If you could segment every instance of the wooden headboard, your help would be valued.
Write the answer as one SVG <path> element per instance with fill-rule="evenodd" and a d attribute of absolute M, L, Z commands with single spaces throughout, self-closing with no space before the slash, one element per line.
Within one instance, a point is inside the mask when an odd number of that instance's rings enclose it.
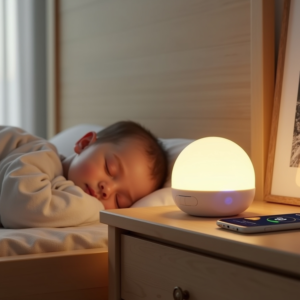
<path fill-rule="evenodd" d="M 274 0 L 153 0 L 149 1 L 133 0 L 98 1 L 92 0 L 59 0 L 57 4 L 58 45 L 57 60 L 59 64 L 57 70 L 57 99 L 56 132 L 81 123 L 89 123 L 107 125 L 120 120 L 136 120 L 148 128 L 160 138 L 189 138 L 196 139 L 206 136 L 219 136 L 227 138 L 239 144 L 251 156 L 256 172 L 257 199 L 262 199 L 264 172 L 268 141 L 274 82 Z"/>

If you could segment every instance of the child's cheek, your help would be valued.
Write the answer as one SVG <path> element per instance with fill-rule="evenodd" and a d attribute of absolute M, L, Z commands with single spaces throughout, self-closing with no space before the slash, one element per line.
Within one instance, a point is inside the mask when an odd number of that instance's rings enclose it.
<path fill-rule="evenodd" d="M 85 176 L 87 178 L 92 178 L 96 176 L 97 174 L 97 169 L 91 164 L 84 164 L 83 166 L 82 164 L 80 169 L 81 175 Z"/>

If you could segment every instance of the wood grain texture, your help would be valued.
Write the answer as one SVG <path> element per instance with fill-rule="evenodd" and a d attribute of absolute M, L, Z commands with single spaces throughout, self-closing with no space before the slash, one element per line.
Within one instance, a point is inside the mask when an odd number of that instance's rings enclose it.
<path fill-rule="evenodd" d="M 97 0 L 83 0 L 85 1 L 79 0 L 63 0 L 61 4 L 61 9 L 59 9 L 63 12 L 66 12 L 72 10 L 80 9 L 85 7 L 88 5 L 93 3 L 94 2 L 99 1 Z"/>
<path fill-rule="evenodd" d="M 300 281 L 257 269 L 252 268 L 207 256 L 201 254 L 159 244 L 130 236 L 122 235 L 121 242 L 122 252 L 121 257 L 122 299 L 126 300 L 157 299 L 171 299 L 174 287 L 178 286 L 189 292 L 189 300 L 208 299 L 243 299 L 247 300 L 268 298 L 273 299 L 293 298 L 297 295 L 300 288 Z"/>
<path fill-rule="evenodd" d="M 108 298 L 108 291 L 107 287 L 102 287 L 104 288 L 84 289 L 79 290 L 77 289 L 69 291 L 55 292 L 48 292 L 41 294 L 27 295 L 17 294 L 16 296 L 2 297 L 1 296 L 1 300 L 21 300 L 19 299 L 26 300 L 51 300 L 55 299 L 62 300 L 107 300 Z"/>
<path fill-rule="evenodd" d="M 262 269 L 266 269 L 283 274 L 288 274 L 300 278 L 299 264 L 300 248 L 299 230 L 291 230 L 284 232 L 263 233 L 255 234 L 241 234 L 220 229 L 216 224 L 217 218 L 194 217 L 188 215 L 183 212 L 176 206 L 139 208 L 105 211 L 101 212 L 101 221 L 108 225 L 144 235 L 174 245 L 181 245 L 188 249 L 201 249 L 202 252 L 221 257 L 240 263 L 247 263 Z M 256 201 L 243 213 L 238 216 L 243 217 L 289 213 L 299 213 L 299 207 L 269 203 L 262 201 Z"/>
<path fill-rule="evenodd" d="M 275 9 L 273 0 L 266 0 L 262 1 L 251 1 L 251 159 L 255 169 L 256 183 L 256 200 L 264 200 L 264 187 L 265 173 L 267 162 L 272 110 L 273 105 L 274 85 L 274 63 L 275 59 L 274 55 L 275 37 L 275 23 L 274 21 Z"/>
<path fill-rule="evenodd" d="M 107 250 L 96 249 L 86 250 L 70 251 L 40 254 L 24 255 L 12 257 L 6 257 L 0 258 L 0 267 L 2 276 L 0 282 L 1 299 L 19 300 L 20 299 L 86 299 L 100 299 L 104 300 L 108 299 L 108 257 Z"/>
<path fill-rule="evenodd" d="M 109 253 L 108 251 L 109 265 L 109 299 L 120 299 L 121 292 L 120 288 L 121 284 L 120 271 L 120 266 L 121 250 L 120 241 L 122 230 L 118 228 L 112 227 L 108 227 L 108 245 Z"/>
<path fill-rule="evenodd" d="M 274 164 L 276 146 L 278 126 L 280 109 L 281 95 L 283 78 L 284 70 L 284 66 L 286 47 L 287 38 L 288 34 L 288 27 L 290 8 L 290 0 L 285 0 L 283 10 L 283 12 L 279 50 L 276 77 L 276 82 L 274 98 L 274 104 L 272 118 L 270 138 L 267 167 L 266 170 L 265 195 L 264 200 L 271 202 L 284 203 L 292 205 L 300 205 L 300 199 L 298 198 L 282 196 L 274 195 L 271 194 L 272 183 Z"/>
<path fill-rule="evenodd" d="M 126 1 L 82 0 L 61 0 L 60 17 L 61 22 L 60 39 L 60 131 L 81 123 L 91 123 L 106 126 L 120 120 L 134 120 L 149 128 L 156 136 L 164 138 L 182 138 L 197 139 L 207 136 L 219 136 L 227 138 L 239 144 L 252 159 L 256 174 L 256 199 L 263 200 L 264 196 L 263 192 L 274 84 L 274 0 L 206 0 L 202 1 L 160 0 L 147 1 L 131 0 Z"/>
<path fill-rule="evenodd" d="M 104 1 L 81 2 L 80 8 L 76 8 L 80 1 L 71 9 L 69 1 L 65 3 L 61 12 L 61 114 L 62 129 L 81 123 L 91 123 L 107 125 L 122 119 L 131 119 L 142 123 L 160 137 L 178 137 L 178 128 L 180 137 L 197 138 L 209 135 L 223 136 L 238 142 L 250 155 L 250 1 L 222 1 L 218 0 L 185 2 L 169 0 L 144 2 L 131 0 L 110 2 Z"/>

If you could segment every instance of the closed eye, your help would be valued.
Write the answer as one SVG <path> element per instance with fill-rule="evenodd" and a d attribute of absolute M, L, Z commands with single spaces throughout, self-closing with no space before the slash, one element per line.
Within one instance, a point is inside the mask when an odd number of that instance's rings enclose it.
<path fill-rule="evenodd" d="M 110 178 L 112 176 L 110 172 L 107 164 L 107 160 L 105 160 L 105 170 L 108 176 L 109 174 Z"/>

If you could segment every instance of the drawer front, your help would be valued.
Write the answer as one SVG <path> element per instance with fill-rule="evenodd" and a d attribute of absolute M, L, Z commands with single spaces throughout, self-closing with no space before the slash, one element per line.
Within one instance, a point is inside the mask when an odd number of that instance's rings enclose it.
<path fill-rule="evenodd" d="M 219 259 L 163 245 L 138 238 L 125 235 L 121 236 L 121 297 L 125 300 L 173 300 L 173 288 L 176 286 L 189 292 L 189 300 L 200 300 L 204 299 L 211 300 L 216 299 L 220 300 L 225 299 L 229 300 L 240 299 L 246 300 L 261 299 L 281 299 L 291 299 L 299 296 L 300 286 L 300 281 L 286 277 Z"/>

